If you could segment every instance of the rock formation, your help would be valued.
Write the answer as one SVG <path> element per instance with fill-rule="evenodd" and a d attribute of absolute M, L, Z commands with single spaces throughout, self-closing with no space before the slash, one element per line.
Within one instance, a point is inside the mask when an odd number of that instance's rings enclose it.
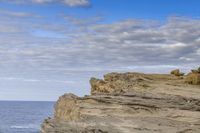
<path fill-rule="evenodd" d="M 72 94 L 66 94 L 60 97 L 55 106 L 55 112 L 53 118 L 45 119 L 41 127 L 41 133 L 200 133 L 200 85 L 192 85 L 185 82 L 185 77 L 183 78 L 169 74 L 154 74 L 132 73 L 109 73 L 104 76 L 104 79 L 91 78 L 90 82 L 91 86 L 91 95 L 82 97 L 78 97 Z"/>
<path fill-rule="evenodd" d="M 187 83 L 195 85 L 200 85 L 200 68 L 196 69 L 198 70 L 191 70 L 191 74 L 190 72 L 186 77 L 186 83 Z"/>
<path fill-rule="evenodd" d="M 176 70 L 172 70 L 171 73 L 172 75 L 179 76 L 183 76 L 184 74 L 185 73 L 181 73 L 179 69 L 174 69 Z"/>

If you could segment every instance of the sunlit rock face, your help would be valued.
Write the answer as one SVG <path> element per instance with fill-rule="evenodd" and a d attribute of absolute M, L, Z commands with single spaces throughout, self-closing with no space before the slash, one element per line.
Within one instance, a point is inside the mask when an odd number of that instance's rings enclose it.
<path fill-rule="evenodd" d="M 111 73 L 104 75 L 104 79 L 91 78 L 90 82 L 91 86 L 91 95 L 82 97 L 79 97 L 72 94 L 66 94 L 60 97 L 55 106 L 55 110 L 54 117 L 52 118 L 45 119 L 41 127 L 41 133 L 199 133 L 200 129 L 200 86 L 198 85 L 188 84 L 188 75 L 184 76 L 177 76 L 170 74 L 154 74 L 132 73 Z"/>
<path fill-rule="evenodd" d="M 186 77 L 186 83 L 192 84 L 195 85 L 200 85 L 200 69 L 199 67 L 196 71 L 195 69 L 191 70 L 191 71 Z"/>
<path fill-rule="evenodd" d="M 181 70 L 177 69 L 174 69 L 176 70 L 172 70 L 171 73 L 172 75 L 179 76 L 183 76 L 185 74 L 179 71 Z"/>
<path fill-rule="evenodd" d="M 132 90 L 139 89 L 137 88 L 143 89 L 149 86 L 146 84 L 149 84 L 153 79 L 148 75 L 140 73 L 110 73 L 105 75 L 104 76 L 104 80 L 101 79 L 91 78 L 90 82 L 91 86 L 91 94 L 107 93 L 108 94 L 122 94 L 128 92 L 129 92 Z"/>
<path fill-rule="evenodd" d="M 186 78 L 186 82 L 190 84 L 196 85 L 200 85 L 200 73 L 189 73 Z"/>
<path fill-rule="evenodd" d="M 77 105 L 77 101 L 78 97 L 72 94 L 66 94 L 62 96 L 61 96 L 55 105 L 55 109 L 54 118 L 57 120 L 76 120 L 80 118 L 79 113 L 80 115 L 79 106 Z"/>

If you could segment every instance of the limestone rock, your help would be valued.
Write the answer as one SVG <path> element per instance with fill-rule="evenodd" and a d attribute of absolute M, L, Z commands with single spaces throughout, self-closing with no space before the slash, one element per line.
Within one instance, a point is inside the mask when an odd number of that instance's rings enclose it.
<path fill-rule="evenodd" d="M 200 86 L 191 85 L 185 83 L 185 79 L 168 74 L 154 74 L 132 73 L 110 73 L 105 75 L 104 74 L 104 79 L 91 78 L 90 82 L 91 86 L 91 95 L 82 97 L 79 97 L 72 94 L 66 94 L 60 97 L 55 106 L 55 112 L 53 117 L 45 120 L 44 121 L 41 126 L 41 133 L 190 133 L 199 133 L 200 129 Z M 194 72 L 189 75 L 194 78 Z"/>
<path fill-rule="evenodd" d="M 194 72 L 196 73 L 192 72 L 194 73 L 189 73 L 186 77 L 186 82 L 190 84 L 196 85 L 200 85 L 200 73 Z"/>
<path fill-rule="evenodd" d="M 121 94 L 131 90 L 133 90 L 137 88 L 148 88 L 148 86 L 147 84 L 152 80 L 149 75 L 138 73 L 122 73 L 124 74 L 118 73 L 109 73 L 105 75 L 104 76 L 104 80 L 101 79 L 91 78 L 90 82 L 91 86 L 91 94 L 105 93 L 109 93 L 109 94 L 113 93 L 117 94 L 115 93 Z"/>
<path fill-rule="evenodd" d="M 172 70 L 171 73 L 172 75 L 179 76 L 183 76 L 184 74 L 185 73 L 181 73 L 179 69 L 174 69 L 176 70 Z"/>
<path fill-rule="evenodd" d="M 79 113 L 79 107 L 76 105 L 78 97 L 72 94 L 66 94 L 62 96 L 61 96 L 55 105 L 55 109 L 54 118 L 57 120 L 74 120 L 79 119 L 80 116 L 79 115 L 80 111 Z"/>

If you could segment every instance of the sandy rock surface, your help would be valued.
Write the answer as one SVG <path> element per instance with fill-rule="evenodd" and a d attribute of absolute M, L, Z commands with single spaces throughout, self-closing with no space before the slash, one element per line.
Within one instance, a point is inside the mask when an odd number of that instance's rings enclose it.
<path fill-rule="evenodd" d="M 72 94 L 66 94 L 60 97 L 55 106 L 55 110 L 54 117 L 52 118 L 45 119 L 41 127 L 41 133 L 200 133 L 200 85 L 196 85 L 188 84 L 186 81 L 187 76 L 179 76 L 164 74 L 154 74 L 132 73 L 109 73 L 104 76 L 104 79 L 91 78 L 90 82 L 91 84 L 91 95 L 83 97 L 78 97 Z"/>

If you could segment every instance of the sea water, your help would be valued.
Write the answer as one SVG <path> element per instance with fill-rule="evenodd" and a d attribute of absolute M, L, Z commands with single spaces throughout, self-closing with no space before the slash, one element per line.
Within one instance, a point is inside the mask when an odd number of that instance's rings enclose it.
<path fill-rule="evenodd" d="M 41 124 L 44 119 L 50 116 L 52 116 L 53 112 L 53 108 L 54 102 L 28 102 L 22 101 L 24 102 L 18 101 L 0 101 L 0 133 L 39 133 Z"/>

